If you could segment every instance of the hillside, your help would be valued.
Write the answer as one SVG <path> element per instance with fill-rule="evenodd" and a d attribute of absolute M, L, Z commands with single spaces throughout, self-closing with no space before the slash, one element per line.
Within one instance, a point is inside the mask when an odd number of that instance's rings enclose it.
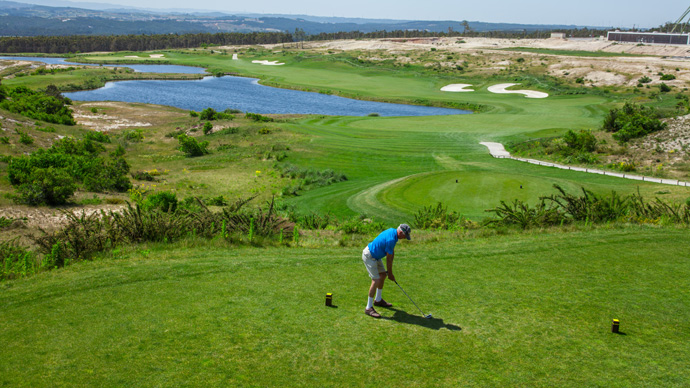
<path fill-rule="evenodd" d="M 100 10 L 25 4 L 8 1 L 0 1 L 0 21 L 3 36 L 102 35 L 153 34 L 211 32 L 292 32 L 299 28 L 308 34 L 360 31 L 365 33 L 377 31 L 414 30 L 432 32 L 465 31 L 467 26 L 474 32 L 495 31 L 524 32 L 558 30 L 569 30 L 585 28 L 584 26 L 489 23 L 478 21 L 469 21 L 466 26 L 462 21 L 409 21 L 329 18 L 280 15 L 254 15 L 246 16 L 215 12 L 167 12 L 133 9 L 112 9 Z"/>

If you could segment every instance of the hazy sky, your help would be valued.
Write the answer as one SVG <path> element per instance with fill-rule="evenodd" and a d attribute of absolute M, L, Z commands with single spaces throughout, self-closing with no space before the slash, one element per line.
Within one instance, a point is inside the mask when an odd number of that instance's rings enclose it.
<path fill-rule="evenodd" d="M 359 0 L 334 1 L 314 0 L 255 0 L 249 1 L 211 0 L 82 0 L 86 2 L 107 3 L 161 9 L 188 8 L 234 12 L 260 13 L 301 14 L 317 16 L 361 17 L 366 18 L 474 21 L 543 24 L 557 24 L 625 27 L 654 27 L 669 21 L 675 21 L 690 6 L 690 2 L 678 0 L 659 0 L 655 1 L 641 0 L 584 0 L 574 1 L 552 0 L 487 0 L 473 1 L 451 0 Z M 31 0 L 19 0 L 30 4 Z"/>

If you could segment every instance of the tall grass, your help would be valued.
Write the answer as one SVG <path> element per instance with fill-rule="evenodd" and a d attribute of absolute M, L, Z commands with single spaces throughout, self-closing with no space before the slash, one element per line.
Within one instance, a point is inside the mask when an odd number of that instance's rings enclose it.
<path fill-rule="evenodd" d="M 509 204 L 502 201 L 500 206 L 486 211 L 494 213 L 496 217 L 487 221 L 487 225 L 500 225 L 505 226 L 516 225 L 524 229 L 532 227 L 542 227 L 568 223 L 578 221 L 591 224 L 615 221 L 622 222 L 656 224 L 671 224 L 690 225 L 690 207 L 688 203 L 676 204 L 668 203 L 656 198 L 652 201 L 647 201 L 638 193 L 627 195 L 620 195 L 614 191 L 608 195 L 598 195 L 584 188 L 581 195 L 568 194 L 560 185 L 553 185 L 559 193 L 541 197 L 537 205 L 531 207 L 524 202 L 516 200 Z"/>

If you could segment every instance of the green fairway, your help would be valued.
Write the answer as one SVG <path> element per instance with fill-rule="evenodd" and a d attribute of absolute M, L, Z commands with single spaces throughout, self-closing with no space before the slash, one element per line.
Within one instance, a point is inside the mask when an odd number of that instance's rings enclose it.
<path fill-rule="evenodd" d="M 551 186 L 555 183 L 574 192 L 582 186 L 599 193 L 632 193 L 638 190 L 649 199 L 662 189 L 670 191 L 664 198 L 675 201 L 685 201 L 690 195 L 690 189 L 536 166 L 504 159 L 493 159 L 479 143 L 485 141 L 508 142 L 563 134 L 568 130 L 598 129 L 607 109 L 621 103 L 626 98 L 615 94 L 568 94 L 544 79 L 524 76 L 525 88 L 550 92 L 549 98 L 535 99 L 513 94 L 495 94 L 488 91 L 487 87 L 504 82 L 521 83 L 510 77 L 466 77 L 435 73 L 417 68 L 396 68 L 366 65 L 345 56 L 282 52 L 242 52 L 239 60 L 232 60 L 230 55 L 205 52 L 160 51 L 163 60 L 175 64 L 201 66 L 213 71 L 259 77 L 262 83 L 365 99 L 457 107 L 478 106 L 478 113 L 467 115 L 412 117 L 345 117 L 315 116 L 292 120 L 276 125 L 287 132 L 304 135 L 301 141 L 292 145 L 286 161 L 307 168 L 322 170 L 331 169 L 347 176 L 348 181 L 304 192 L 286 201 L 302 213 L 313 211 L 344 216 L 364 214 L 388 221 L 406 221 L 423 206 L 443 202 L 451 209 L 473 219 L 483 218 L 487 209 L 497 206 L 500 200 L 522 199 L 535 202 L 539 196 L 552 194 Z M 213 189 L 203 188 L 209 196 L 261 189 L 254 187 L 240 187 L 232 182 L 245 182 L 248 172 L 271 169 L 269 162 L 242 163 L 241 169 L 228 167 L 228 155 L 209 155 L 194 161 L 180 160 L 159 162 L 170 154 L 161 148 L 161 157 L 149 157 L 151 149 L 148 145 L 132 151 L 137 168 L 179 171 L 186 164 L 203 165 L 204 172 L 191 168 L 192 174 L 180 184 L 160 187 L 179 189 L 206 185 L 210 181 L 219 182 Z M 108 55 L 86 55 L 87 59 L 105 61 L 132 61 L 130 52 Z M 476 92 L 467 93 L 442 92 L 440 88 L 451 83 L 469 83 Z M 279 60 L 285 66 L 262 66 L 251 62 L 256 59 Z M 218 142 L 238 143 L 236 138 L 218 136 Z M 243 176 L 227 175 L 243 170 Z M 44 84 L 52 75 L 41 76 Z"/>
<path fill-rule="evenodd" d="M 682 387 L 690 377 L 685 361 L 689 356 L 690 328 L 688 230 L 633 228 L 446 240 L 427 244 L 423 233 L 417 233 L 413 242 L 401 242 L 396 250 L 396 278 L 419 306 L 435 318 L 426 320 L 392 282 L 385 287 L 384 296 L 395 308 L 379 310 L 385 318 L 377 321 L 363 314 L 369 281 L 361 261 L 361 245 L 339 248 L 228 248 L 219 243 L 143 247 L 115 254 L 116 260 L 83 263 L 27 279 L 0 283 L 0 386 L 25 387 L 100 386 L 116 387 L 135 386 L 524 386 L 537 387 L 630 386 Z M 611 319 L 620 319 L 622 335 L 611 334 Z M 333 292 L 335 308 L 324 307 L 325 293 Z"/>

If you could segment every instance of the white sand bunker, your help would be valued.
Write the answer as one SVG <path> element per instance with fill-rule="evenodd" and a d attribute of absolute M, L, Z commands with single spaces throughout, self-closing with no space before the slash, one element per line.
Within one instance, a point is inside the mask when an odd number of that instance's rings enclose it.
<path fill-rule="evenodd" d="M 284 65 L 284 63 L 278 63 L 278 61 L 258 60 L 253 60 L 252 63 L 257 63 L 263 65 L 268 65 L 275 66 Z"/>
<path fill-rule="evenodd" d="M 499 158 L 505 158 L 510 157 L 510 152 L 506 151 L 503 145 L 504 144 L 493 142 L 480 142 L 480 144 L 486 146 L 489 150 L 490 154 L 494 157 Z"/>
<path fill-rule="evenodd" d="M 547 93 L 529 90 L 506 90 L 506 88 L 514 86 L 520 84 L 508 83 L 503 84 L 499 84 L 491 86 L 488 89 L 489 92 L 501 94 L 522 94 L 529 98 L 544 98 L 549 97 Z"/>
<path fill-rule="evenodd" d="M 473 85 L 469 84 L 450 84 L 441 88 L 441 91 L 454 92 L 470 92 L 475 91 L 472 89 L 464 89 Z"/>
<path fill-rule="evenodd" d="M 150 57 L 153 58 L 164 58 L 164 54 L 150 54 Z"/>

